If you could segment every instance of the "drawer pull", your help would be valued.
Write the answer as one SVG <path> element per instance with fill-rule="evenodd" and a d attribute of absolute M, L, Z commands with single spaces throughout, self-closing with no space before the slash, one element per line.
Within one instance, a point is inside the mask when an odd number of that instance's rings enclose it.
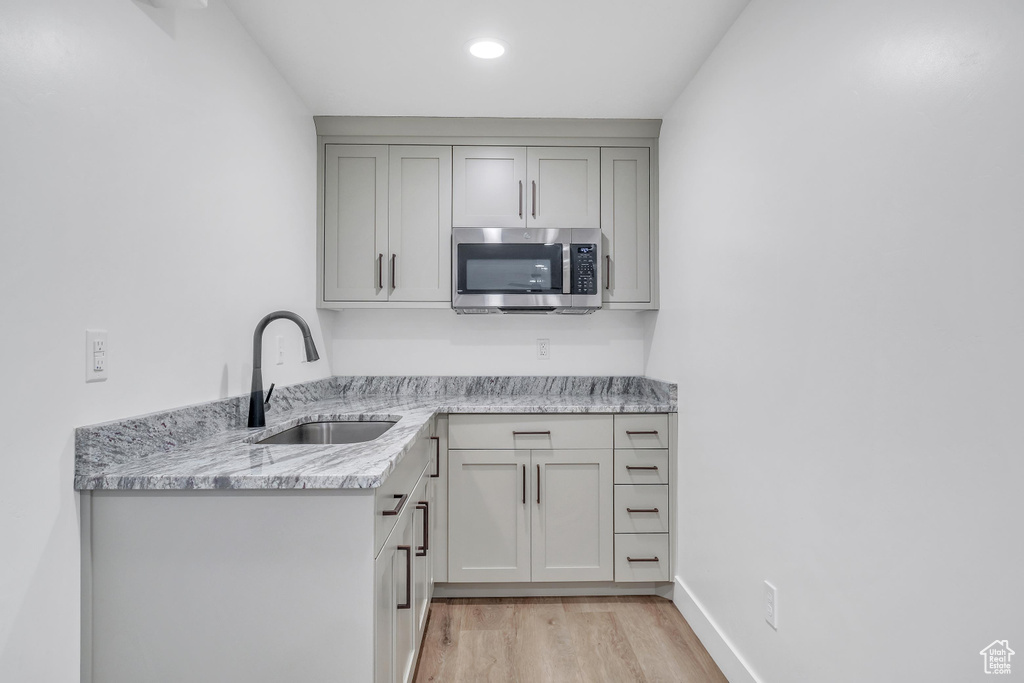
<path fill-rule="evenodd" d="M 659 508 L 640 509 L 626 508 L 627 513 L 659 513 Z"/>
<path fill-rule="evenodd" d="M 627 430 L 625 434 L 630 436 L 635 435 L 657 435 L 660 433 L 656 430 L 652 430 L 634 431 Z"/>
<path fill-rule="evenodd" d="M 394 494 L 394 498 L 399 499 L 399 500 L 394 509 L 388 510 L 384 510 L 382 513 L 383 516 L 394 516 L 399 515 L 408 497 L 408 494 Z"/>
<path fill-rule="evenodd" d="M 513 436 L 528 435 L 546 435 L 550 436 L 551 432 L 550 430 L 546 431 L 513 431 Z"/>
<path fill-rule="evenodd" d="M 652 558 L 632 558 L 627 556 L 627 562 L 658 562 L 659 558 L 656 556 Z"/>
<path fill-rule="evenodd" d="M 429 548 L 429 501 L 418 501 L 416 509 L 423 511 L 423 545 L 417 547 L 416 556 L 421 557 L 426 556 Z"/>
<path fill-rule="evenodd" d="M 658 471 L 658 466 L 629 466 L 627 465 L 625 469 L 628 470 Z"/>
<path fill-rule="evenodd" d="M 412 563 L 411 559 L 412 555 L 412 551 L 411 546 L 405 545 L 396 546 L 398 551 L 404 551 L 406 554 L 406 598 L 405 602 L 399 603 L 395 607 L 400 610 L 405 609 L 410 609 L 411 605 Z"/>
<path fill-rule="evenodd" d="M 432 478 L 439 478 L 440 445 L 440 438 L 435 436 L 429 438 L 435 442 L 436 450 L 435 469 L 433 474 L 429 475 Z"/>

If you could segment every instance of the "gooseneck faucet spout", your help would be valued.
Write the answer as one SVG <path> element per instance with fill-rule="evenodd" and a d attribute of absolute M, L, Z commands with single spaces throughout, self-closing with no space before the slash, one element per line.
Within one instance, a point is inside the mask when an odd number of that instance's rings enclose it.
<path fill-rule="evenodd" d="M 265 329 L 270 322 L 279 319 L 287 319 L 293 321 L 302 331 L 306 360 L 310 362 L 317 361 L 319 357 L 308 326 L 302 317 L 290 311 L 276 311 L 265 316 L 256 326 L 253 343 L 253 370 L 248 417 L 248 428 L 259 428 L 265 426 L 265 417 L 262 375 L 262 340 Z"/>

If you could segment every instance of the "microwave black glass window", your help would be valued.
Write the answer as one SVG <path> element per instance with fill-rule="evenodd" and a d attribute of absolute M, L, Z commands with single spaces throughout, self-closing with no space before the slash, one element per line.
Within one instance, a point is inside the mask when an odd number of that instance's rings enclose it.
<path fill-rule="evenodd" d="M 458 249 L 458 292 L 468 294 L 557 294 L 562 292 L 563 262 L 562 244 L 459 244 Z"/>

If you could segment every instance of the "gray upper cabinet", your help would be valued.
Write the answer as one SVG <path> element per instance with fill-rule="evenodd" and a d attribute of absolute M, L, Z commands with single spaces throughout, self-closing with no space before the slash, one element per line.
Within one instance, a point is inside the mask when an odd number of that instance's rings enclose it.
<path fill-rule="evenodd" d="M 384 254 L 388 249 L 388 149 L 386 145 L 325 145 L 324 204 L 323 298 L 328 301 L 386 301 L 389 293 L 384 286 L 382 273 Z"/>
<path fill-rule="evenodd" d="M 329 145 L 325 146 L 323 229 L 323 299 L 327 302 L 450 302 L 450 261 L 452 148 L 448 146 Z"/>
<path fill-rule="evenodd" d="M 526 147 L 465 147 L 455 146 L 453 152 L 453 227 L 526 227 Z"/>
<path fill-rule="evenodd" d="M 453 160 L 453 226 L 458 227 L 481 227 L 600 228 L 600 147 L 511 147 L 455 146 Z"/>
<path fill-rule="evenodd" d="M 652 301 L 651 199 L 650 150 L 646 148 L 602 148 L 601 153 L 601 218 L 600 225 L 602 230 L 604 263 L 603 301 L 609 303 L 644 304 Z"/>
<path fill-rule="evenodd" d="M 451 301 L 451 246 L 452 148 L 445 146 L 390 146 L 389 217 L 389 245 L 390 301 Z"/>
<path fill-rule="evenodd" d="M 451 308 L 452 227 L 489 228 L 598 228 L 602 230 L 601 281 L 603 309 L 648 310 L 659 307 L 658 236 L 658 120 L 440 118 L 420 117 L 314 117 L 318 136 L 318 307 L 333 309 L 364 308 Z"/>
<path fill-rule="evenodd" d="M 600 147 L 530 147 L 527 151 L 527 173 L 529 204 L 527 223 L 530 227 L 545 228 L 601 228 L 601 210 Z"/>

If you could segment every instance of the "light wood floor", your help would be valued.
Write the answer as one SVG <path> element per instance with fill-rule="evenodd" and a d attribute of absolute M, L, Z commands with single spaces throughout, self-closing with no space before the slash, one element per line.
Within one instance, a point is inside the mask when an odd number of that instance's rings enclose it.
<path fill-rule="evenodd" d="M 728 682 L 671 601 L 652 596 L 623 597 L 451 599 L 433 600 L 414 682 L 477 683 L 485 682 L 548 683 L 644 683 L 724 683 Z"/>

